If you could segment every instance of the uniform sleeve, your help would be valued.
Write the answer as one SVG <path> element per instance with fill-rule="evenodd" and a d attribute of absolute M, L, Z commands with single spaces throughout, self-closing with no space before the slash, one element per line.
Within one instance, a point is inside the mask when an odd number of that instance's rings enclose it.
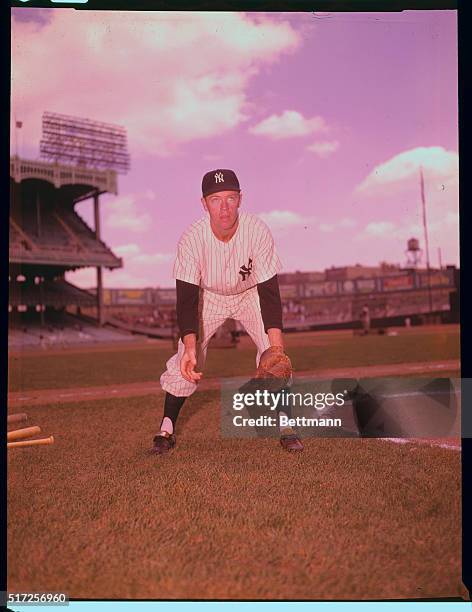
<path fill-rule="evenodd" d="M 263 223 L 261 240 L 259 244 L 259 248 L 256 253 L 254 259 L 255 278 L 257 283 L 262 283 L 270 279 L 280 271 L 282 267 L 281 263 L 276 251 L 273 237 L 268 227 Z"/>
<path fill-rule="evenodd" d="M 178 244 L 177 251 L 177 255 L 174 263 L 173 274 L 174 279 L 184 281 L 196 285 L 200 285 L 201 273 L 200 264 L 195 252 L 193 254 L 186 239 L 182 237 Z"/>
<path fill-rule="evenodd" d="M 260 301 L 261 311 L 264 326 L 264 330 L 267 334 L 268 329 L 273 328 L 277 328 L 283 331 L 282 314 L 282 307 L 277 274 L 270 279 L 257 285 L 257 288 Z"/>
<path fill-rule="evenodd" d="M 183 339 L 186 334 L 195 333 L 198 339 L 199 322 L 198 319 L 198 308 L 200 287 L 177 279 L 176 282 L 176 294 L 177 296 L 176 311 L 180 338 Z"/>

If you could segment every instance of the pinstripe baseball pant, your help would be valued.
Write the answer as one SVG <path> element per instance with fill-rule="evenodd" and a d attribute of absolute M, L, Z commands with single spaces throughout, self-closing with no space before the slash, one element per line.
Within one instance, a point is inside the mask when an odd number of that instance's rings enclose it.
<path fill-rule="evenodd" d="M 254 342 L 257 348 L 256 363 L 257 368 L 261 354 L 270 346 L 268 336 L 264 330 L 257 285 L 239 294 L 228 296 L 214 293 L 201 288 L 199 300 L 199 337 L 197 343 L 197 364 L 196 371 L 203 371 L 210 339 L 228 317 L 240 322 Z M 170 358 L 166 364 L 167 370 L 160 376 L 160 383 L 163 390 L 180 397 L 188 397 L 197 389 L 197 385 L 184 379 L 180 370 L 180 362 L 185 349 L 183 342 L 179 339 L 177 353 Z"/>

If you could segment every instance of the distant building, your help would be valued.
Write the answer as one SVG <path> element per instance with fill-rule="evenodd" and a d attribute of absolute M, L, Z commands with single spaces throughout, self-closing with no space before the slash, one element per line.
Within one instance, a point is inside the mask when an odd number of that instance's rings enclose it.
<path fill-rule="evenodd" d="M 352 280 L 360 278 L 371 278 L 393 274 L 397 274 L 401 273 L 400 265 L 383 263 L 377 266 L 363 266 L 359 264 L 352 266 L 332 267 L 325 270 L 325 280 L 329 281 L 340 280 Z"/>
<path fill-rule="evenodd" d="M 304 283 L 309 282 L 317 282 L 325 280 L 325 272 L 320 272 L 314 271 L 306 272 L 294 271 L 296 272 L 284 273 L 278 274 L 279 284 Z"/>

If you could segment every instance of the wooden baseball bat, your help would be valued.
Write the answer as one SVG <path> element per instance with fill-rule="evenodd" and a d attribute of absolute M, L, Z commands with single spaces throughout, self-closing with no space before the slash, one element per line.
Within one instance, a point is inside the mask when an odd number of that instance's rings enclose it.
<path fill-rule="evenodd" d="M 7 440 L 12 441 L 24 438 L 32 437 L 42 432 L 40 426 L 34 426 L 32 427 L 24 428 L 11 431 L 7 433 Z"/>
<path fill-rule="evenodd" d="M 8 415 L 7 419 L 7 423 L 9 424 L 18 423 L 24 422 L 28 420 L 28 417 L 26 413 L 15 413 L 17 414 L 12 414 Z"/>
<path fill-rule="evenodd" d="M 51 437 L 31 440 L 24 440 L 12 442 L 8 442 L 7 445 L 8 448 L 13 447 L 36 446 L 34 445 L 49 445 L 54 443 L 54 436 L 49 436 Z"/>

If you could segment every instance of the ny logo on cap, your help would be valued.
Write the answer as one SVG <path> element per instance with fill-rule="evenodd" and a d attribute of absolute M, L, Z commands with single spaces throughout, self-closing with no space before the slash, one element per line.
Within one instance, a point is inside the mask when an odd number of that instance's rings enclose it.
<path fill-rule="evenodd" d="M 224 177 L 222 172 L 216 172 L 214 176 L 216 184 L 217 183 L 223 183 L 224 181 Z"/>

